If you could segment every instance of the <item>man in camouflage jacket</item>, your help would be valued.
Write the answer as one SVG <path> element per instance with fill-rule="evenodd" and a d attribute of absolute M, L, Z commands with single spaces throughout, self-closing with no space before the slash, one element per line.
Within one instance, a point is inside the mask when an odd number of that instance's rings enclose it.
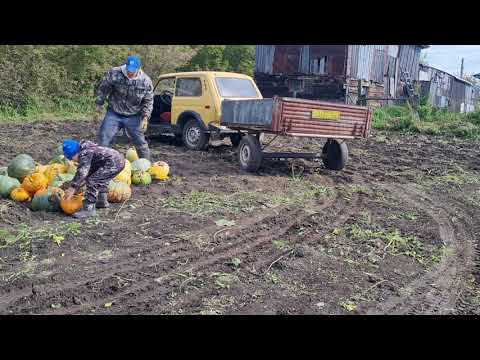
<path fill-rule="evenodd" d="M 67 159 L 77 161 L 78 165 L 76 173 L 72 181 L 64 185 L 65 191 L 64 197 L 68 200 L 86 184 L 86 190 L 84 196 L 84 205 L 82 210 L 74 214 L 74 217 L 81 218 L 95 215 L 95 208 L 104 208 L 109 206 L 107 199 L 109 182 L 122 171 L 125 165 L 125 158 L 117 151 L 107 147 L 100 146 L 90 141 L 78 141 L 69 139 L 64 141 L 63 148 L 64 154 Z"/>
<path fill-rule="evenodd" d="M 128 56 L 127 63 L 122 66 L 112 68 L 105 76 L 98 88 L 96 101 L 97 107 L 97 113 L 101 112 L 105 101 L 108 100 L 108 109 L 100 129 L 99 136 L 99 145 L 108 147 L 114 137 L 121 128 L 125 128 L 128 134 L 132 139 L 140 158 L 145 158 L 151 160 L 148 144 L 145 138 L 144 133 L 147 128 L 149 119 L 153 109 L 153 86 L 150 77 L 142 71 L 140 59 L 136 56 Z"/>

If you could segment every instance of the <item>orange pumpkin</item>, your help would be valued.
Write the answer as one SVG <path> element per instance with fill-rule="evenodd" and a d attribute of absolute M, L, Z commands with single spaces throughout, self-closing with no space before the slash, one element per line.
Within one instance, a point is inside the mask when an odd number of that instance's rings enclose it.
<path fill-rule="evenodd" d="M 31 200 L 31 197 L 28 191 L 21 187 L 19 187 L 15 189 L 10 193 L 10 197 L 15 201 L 22 202 Z"/>
<path fill-rule="evenodd" d="M 35 171 L 36 172 L 44 174 L 46 170 L 47 170 L 49 166 L 47 165 L 43 165 L 39 163 L 40 164 L 37 164 Z"/>
<path fill-rule="evenodd" d="M 124 202 L 130 198 L 132 193 L 129 185 L 122 181 L 114 180 L 110 182 L 108 192 L 107 198 L 109 202 L 114 203 Z"/>
<path fill-rule="evenodd" d="M 48 180 L 46 176 L 41 173 L 35 173 L 31 175 L 26 177 L 25 178 L 22 183 L 22 187 L 31 195 L 35 194 L 38 190 L 47 188 L 48 184 Z"/>
<path fill-rule="evenodd" d="M 64 164 L 60 164 L 54 163 L 56 164 L 51 164 L 45 172 L 45 176 L 46 176 L 48 180 L 48 184 L 51 185 L 54 181 L 57 175 L 59 174 L 63 174 L 67 172 L 67 168 Z"/>
<path fill-rule="evenodd" d="M 60 202 L 60 206 L 65 213 L 69 215 L 71 215 L 77 212 L 82 209 L 83 203 L 83 199 L 84 199 L 82 195 L 73 195 L 69 200 L 65 200 L 63 197 L 61 201 Z"/>

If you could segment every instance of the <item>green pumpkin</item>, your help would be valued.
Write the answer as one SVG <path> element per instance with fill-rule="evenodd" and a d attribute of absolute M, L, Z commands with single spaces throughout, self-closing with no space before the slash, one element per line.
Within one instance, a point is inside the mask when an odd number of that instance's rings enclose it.
<path fill-rule="evenodd" d="M 61 207 L 60 206 L 59 198 L 51 197 L 52 192 L 50 188 L 47 192 L 40 194 L 34 196 L 31 202 L 31 209 L 34 211 L 44 211 L 53 212 L 60 211 Z"/>
<path fill-rule="evenodd" d="M 67 165 L 69 161 L 64 155 L 57 155 L 48 163 L 51 164 L 58 164 Z"/>
<path fill-rule="evenodd" d="M 57 174 L 53 181 L 51 185 L 53 187 L 60 187 L 66 182 L 72 181 L 74 177 L 74 174 L 67 173 L 63 174 L 59 173 L 61 174 Z"/>
<path fill-rule="evenodd" d="M 152 181 L 151 175 L 148 172 L 144 171 L 138 171 L 132 174 L 132 184 L 137 185 L 149 185 Z"/>
<path fill-rule="evenodd" d="M 131 165 L 132 172 L 145 172 L 149 170 L 151 166 L 151 162 L 149 160 L 142 158 L 132 162 Z"/>
<path fill-rule="evenodd" d="M 12 190 L 21 186 L 20 182 L 15 178 L 10 177 L 5 175 L 0 175 L 0 196 L 5 198 L 9 197 Z"/>
<path fill-rule="evenodd" d="M 77 170 L 77 166 L 75 165 L 71 162 L 67 165 L 67 173 L 70 174 L 75 175 Z"/>
<path fill-rule="evenodd" d="M 63 144 L 59 144 L 61 145 L 58 145 L 54 152 L 56 156 L 60 155 L 64 155 L 63 146 Z"/>
<path fill-rule="evenodd" d="M 36 165 L 34 161 L 30 155 L 24 154 L 20 154 L 13 159 L 10 163 L 8 167 L 8 175 L 17 179 L 21 179 L 32 174 L 36 170 Z"/>
<path fill-rule="evenodd" d="M 0 167 L 0 175 L 8 176 L 8 167 Z"/>

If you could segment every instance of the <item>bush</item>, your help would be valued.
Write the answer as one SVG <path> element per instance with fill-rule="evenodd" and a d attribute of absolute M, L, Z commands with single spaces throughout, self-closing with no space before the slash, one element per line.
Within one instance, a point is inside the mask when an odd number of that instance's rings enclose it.
<path fill-rule="evenodd" d="M 154 46 L 134 45 L 130 46 L 122 45 L 51 45 L 47 46 L 33 45 L 0 45 L 0 84 L 0 118 L 5 119 L 35 117 L 52 113 L 59 115 L 83 113 L 94 111 L 94 94 L 97 86 L 107 70 L 114 66 L 122 65 L 128 54 L 136 53 L 141 56 L 145 71 L 154 80 L 163 72 L 175 71 L 177 67 L 185 64 L 194 55 L 195 50 L 188 46 L 162 45 Z"/>

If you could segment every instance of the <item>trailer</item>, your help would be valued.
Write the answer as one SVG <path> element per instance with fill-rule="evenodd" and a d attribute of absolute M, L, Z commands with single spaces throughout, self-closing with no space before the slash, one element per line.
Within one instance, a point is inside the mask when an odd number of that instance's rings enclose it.
<path fill-rule="evenodd" d="M 238 148 L 238 160 L 242 169 L 249 172 L 256 172 L 264 159 L 302 158 L 307 159 L 321 159 L 327 169 L 340 170 L 344 168 L 348 160 L 348 148 L 345 140 L 369 137 L 373 112 L 370 108 L 361 106 L 285 97 L 274 97 L 269 99 L 241 100 L 223 100 L 222 105 L 221 125 L 237 131 L 241 138 Z M 316 153 L 274 152 L 264 151 L 278 136 L 324 138 L 326 141 L 321 151 Z M 270 143 L 262 145 L 259 140 L 262 133 L 276 135 Z"/>

